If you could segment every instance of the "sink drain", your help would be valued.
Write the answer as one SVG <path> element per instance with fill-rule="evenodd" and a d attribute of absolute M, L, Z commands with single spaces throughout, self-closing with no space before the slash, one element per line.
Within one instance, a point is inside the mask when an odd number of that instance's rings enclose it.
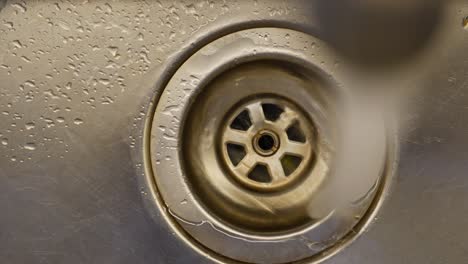
<path fill-rule="evenodd" d="M 228 117 L 222 132 L 222 153 L 226 164 L 234 178 L 245 186 L 254 190 L 267 191 L 279 190 L 294 182 L 311 163 L 315 141 L 314 136 L 314 126 L 302 112 L 290 103 L 283 99 L 277 98 L 268 98 L 268 96 L 259 96 L 262 97 L 236 107 L 232 115 Z"/>
<path fill-rule="evenodd" d="M 350 191 L 339 207 L 328 208 L 322 204 L 330 204 L 330 197 L 340 197 L 339 182 L 348 182 L 343 170 L 336 174 L 338 138 L 353 142 L 353 132 L 343 138 L 339 116 L 346 111 L 348 93 L 342 88 L 352 89 L 334 68 L 336 59 L 320 40 L 306 34 L 286 29 L 260 28 L 233 33 L 214 41 L 192 55 L 175 73 L 158 100 L 150 133 L 150 157 L 154 185 L 165 206 L 161 209 L 167 212 L 167 221 L 174 223 L 180 237 L 195 249 L 218 261 L 232 260 L 253 263 L 284 263 L 302 260 L 320 260 L 334 253 L 344 241 L 350 241 L 366 223 L 383 183 L 388 155 L 384 130 L 372 130 L 380 136 L 372 145 L 373 166 L 362 166 L 359 171 L 367 180 L 346 187 Z M 320 56 L 304 47 L 321 45 Z M 381 119 L 366 120 L 375 126 L 384 127 Z M 368 144 L 363 144 L 363 153 L 369 153 Z"/>

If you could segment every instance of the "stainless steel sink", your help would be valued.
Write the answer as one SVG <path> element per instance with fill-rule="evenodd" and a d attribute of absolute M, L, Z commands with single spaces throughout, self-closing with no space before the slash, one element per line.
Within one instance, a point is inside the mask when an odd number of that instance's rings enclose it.
<path fill-rule="evenodd" d="M 0 263 L 202 263 L 225 262 L 285 263 L 292 260 L 307 263 L 468 263 L 467 229 L 468 221 L 468 136 L 468 25 L 468 4 L 465 0 L 448 2 L 437 32 L 420 54 L 400 65 L 384 70 L 369 71 L 342 61 L 322 38 L 324 34 L 308 1 L 168 1 L 0 1 Z M 393 115 L 383 127 L 392 126 L 384 137 L 355 137 L 363 143 L 352 152 L 364 166 L 358 168 L 372 176 L 358 192 L 363 197 L 359 208 L 343 209 L 343 214 L 356 213 L 345 222 L 327 222 L 325 229 L 313 229 L 320 242 L 311 240 L 300 231 L 323 224 L 324 214 L 305 219 L 305 202 L 300 214 L 277 200 L 269 200 L 253 209 L 251 200 L 215 200 L 226 191 L 215 186 L 237 186 L 235 190 L 264 197 L 276 192 L 291 192 L 305 181 L 293 170 L 332 168 L 325 155 L 327 144 L 315 138 L 321 131 L 320 114 L 302 117 L 316 105 L 326 105 L 318 93 L 311 96 L 318 104 L 307 103 L 308 95 L 285 89 L 281 84 L 297 83 L 315 66 L 325 76 L 339 79 L 341 69 L 360 81 L 344 81 L 339 91 L 354 94 L 354 87 L 378 86 L 383 90 L 397 91 L 398 97 L 387 96 Z M 202 154 L 212 124 L 223 118 L 234 120 L 245 108 L 255 103 L 280 105 L 284 111 L 299 115 L 305 139 L 296 142 L 314 142 L 298 156 L 308 164 L 285 170 L 284 181 L 269 180 L 246 173 L 225 173 L 234 177 L 213 183 L 199 175 L 207 163 Z M 255 141 L 254 148 L 247 147 L 267 170 L 271 160 L 286 144 L 288 136 L 272 125 L 267 125 L 250 134 L 247 142 Z M 279 97 L 255 97 L 244 102 L 233 86 L 227 89 L 222 82 L 252 72 L 249 67 L 260 67 L 247 84 L 264 82 L 266 88 L 244 92 L 246 97 L 259 91 L 265 95 L 275 88 L 286 97 L 290 91 L 295 102 Z M 232 68 L 260 55 L 267 61 L 283 59 L 305 69 L 296 71 L 288 64 L 254 64 L 228 77 L 208 75 L 223 67 Z M 205 83 L 226 90 L 225 95 L 205 95 L 213 102 L 225 100 L 214 109 L 199 101 L 197 89 Z M 220 149 L 227 163 L 216 168 L 223 172 L 237 169 L 229 150 Z M 164 110 L 174 116 L 185 106 L 197 106 L 175 123 L 165 119 Z M 319 183 L 310 183 L 303 198 L 321 188 Z M 367 165 L 361 153 L 378 151 Z M 323 98 L 333 98 L 332 104 L 340 106 L 340 102 L 330 90 Z M 259 141 L 266 133 L 273 142 L 265 147 Z M 183 165 L 171 167 L 178 154 Z M 353 185 L 354 178 L 339 178 L 348 184 Z M 218 147 L 212 145 L 211 165 Z M 276 213 L 266 214 L 265 203 Z M 294 243 L 285 242 L 294 232 Z M 289 203 L 296 196 L 284 196 Z M 263 219 L 276 214 L 278 219 Z M 326 177 L 315 170 L 316 177 Z M 230 123 L 222 123 L 228 131 Z M 232 56 L 232 49 L 241 55 Z M 178 82 L 184 75 L 186 83 Z"/>

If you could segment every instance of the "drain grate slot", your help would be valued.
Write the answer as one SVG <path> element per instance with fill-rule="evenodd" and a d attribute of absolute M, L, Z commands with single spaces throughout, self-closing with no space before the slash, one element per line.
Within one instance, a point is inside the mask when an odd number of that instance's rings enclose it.
<path fill-rule="evenodd" d="M 230 125 L 231 128 L 234 129 L 245 131 L 246 131 L 252 126 L 252 122 L 251 121 L 250 116 L 247 110 L 244 110 L 236 117 Z"/>
<path fill-rule="evenodd" d="M 306 142 L 306 138 L 300 126 L 299 122 L 294 122 L 286 131 L 287 135 L 289 140 L 297 142 L 304 143 Z"/>
<path fill-rule="evenodd" d="M 254 181 L 262 183 L 269 183 L 273 180 L 272 179 L 268 170 L 266 166 L 261 164 L 257 164 L 252 171 L 248 174 L 248 178 Z"/>
<path fill-rule="evenodd" d="M 228 155 L 233 165 L 236 166 L 239 164 L 246 155 L 246 152 L 244 147 L 240 145 L 229 143 L 227 145 L 227 149 Z"/>
<path fill-rule="evenodd" d="M 269 103 L 265 103 L 261 105 L 265 116 L 265 119 L 271 121 L 276 121 L 284 111 L 281 107 L 275 104 Z"/>
<path fill-rule="evenodd" d="M 300 157 L 286 154 L 281 160 L 281 162 L 285 175 L 288 176 L 290 175 L 298 168 L 302 161 L 302 158 Z"/>

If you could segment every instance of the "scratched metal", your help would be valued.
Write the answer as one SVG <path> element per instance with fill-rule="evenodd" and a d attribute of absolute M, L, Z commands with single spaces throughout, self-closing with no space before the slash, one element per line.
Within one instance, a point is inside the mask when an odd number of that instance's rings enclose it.
<path fill-rule="evenodd" d="M 164 220 L 155 221 L 160 213 L 149 210 L 146 190 L 139 179 L 145 171 L 141 157 L 142 136 L 147 113 L 155 96 L 155 83 L 166 81 L 177 62 L 207 40 L 230 29 L 281 24 L 297 28 L 314 27 L 315 20 L 302 7 L 300 1 L 143 1 L 14 1 L 0 2 L 0 263 L 210 263 L 207 259 L 193 250 L 176 236 Z M 452 3 L 440 29 L 443 47 L 425 55 L 440 66 L 425 74 L 421 92 L 408 99 L 413 107 L 400 115 L 406 122 L 405 134 L 400 138 L 401 150 L 397 176 L 386 202 L 365 234 L 326 263 L 467 263 L 468 211 L 466 204 L 468 197 L 468 97 L 468 28 L 463 21 L 468 15 L 468 6 L 465 0 Z"/>

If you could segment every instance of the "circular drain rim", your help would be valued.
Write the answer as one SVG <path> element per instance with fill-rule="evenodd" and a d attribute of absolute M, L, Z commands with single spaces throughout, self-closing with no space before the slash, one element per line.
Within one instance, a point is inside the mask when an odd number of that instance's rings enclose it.
<path fill-rule="evenodd" d="M 235 107 L 228 115 L 221 131 L 221 152 L 224 162 L 233 178 L 245 187 L 255 191 L 270 192 L 282 190 L 293 184 L 303 175 L 303 171 L 311 166 L 314 148 L 315 138 L 314 125 L 303 111 L 286 99 L 269 95 L 257 95 L 255 98 Z M 230 145 L 242 146 L 246 155 L 236 164 L 231 158 L 229 149 Z M 264 135 L 269 135 L 273 140 L 273 147 L 268 151 L 263 151 L 257 141 Z M 239 127 L 233 129 L 232 125 L 242 113 L 247 113 L 243 123 L 249 123 L 247 129 Z M 298 140 L 291 137 L 287 130 L 295 126 L 302 133 L 303 139 Z M 269 118 L 266 114 L 267 109 L 264 105 L 277 106 L 278 116 Z M 300 162 L 288 171 L 284 161 L 289 161 L 299 157 Z M 250 176 L 258 168 L 264 168 L 265 172 L 259 173 L 258 180 Z"/>
<path fill-rule="evenodd" d="M 190 190 L 186 186 L 176 192 L 172 192 L 171 202 L 167 200 L 167 189 L 163 188 L 171 183 L 161 179 L 162 175 L 156 165 L 162 164 L 155 155 L 155 147 L 157 142 L 161 143 L 161 138 L 154 134 L 160 127 L 155 126 L 163 117 L 157 114 L 164 112 L 165 107 L 161 108 L 159 103 L 158 105 L 151 132 L 153 138 L 151 141 L 152 157 L 151 157 L 155 182 L 170 215 L 168 221 L 176 221 L 187 233 L 177 233 L 183 236 L 190 234 L 189 237 L 182 237 L 184 241 L 188 241 L 191 246 L 198 247 L 195 241 L 189 242 L 193 239 L 226 257 L 241 260 L 277 263 L 287 262 L 297 259 L 298 254 L 294 249 L 294 245 L 301 247 L 307 240 L 311 231 L 317 233 L 322 233 L 323 237 L 316 237 L 313 244 L 321 246 L 313 248 L 309 247 L 306 251 L 308 252 L 306 256 L 300 256 L 300 259 L 312 257 L 312 260 L 322 260 L 330 256 L 335 251 L 329 251 L 325 254 L 321 254 L 318 258 L 313 256 L 318 253 L 331 246 L 336 245 L 336 249 L 341 248 L 341 243 L 335 244 L 336 241 L 340 239 L 340 236 L 333 236 L 336 230 L 329 230 L 323 227 L 328 226 L 338 219 L 336 214 L 329 215 L 313 226 L 304 230 L 283 236 L 275 236 L 269 237 L 259 236 L 255 236 L 239 232 L 223 225 L 215 219 L 205 214 L 203 207 L 194 198 L 186 195 Z M 197 81 L 195 86 L 203 86 L 207 82 L 215 75 L 226 68 L 230 61 L 237 60 L 247 60 L 252 59 L 249 54 L 256 53 L 258 58 L 279 58 L 289 60 L 314 67 L 319 65 L 320 59 L 309 55 L 301 54 L 300 48 L 282 49 L 281 46 L 273 48 L 267 45 L 262 48 L 258 49 L 258 46 L 253 45 L 247 49 L 241 50 L 237 49 L 237 55 L 241 54 L 243 56 L 228 56 L 220 59 L 218 64 L 205 76 Z M 312 37 L 299 32 L 283 29 L 253 29 L 244 31 L 259 35 L 270 34 L 278 36 L 270 38 L 274 41 L 282 42 L 279 32 L 282 34 L 286 33 L 294 38 L 309 40 L 320 43 L 320 41 Z M 205 241 L 219 234 L 228 239 L 227 243 L 232 245 L 237 253 L 229 250 L 224 251 L 216 249 L 216 245 L 207 245 Z M 275 242 L 275 246 L 291 248 L 293 255 L 286 256 L 275 251 L 269 251 L 272 253 L 267 256 L 263 255 L 260 259 L 253 252 L 271 249 L 271 242 Z M 185 210 L 177 206 L 178 202 L 181 205 L 190 205 L 191 209 L 184 211 L 189 214 L 194 217 L 181 216 L 180 212 Z M 378 188 L 374 188 L 369 194 L 368 198 L 379 204 L 381 200 L 373 200 Z M 167 148 L 171 149 L 168 153 L 172 151 L 173 157 L 177 156 L 176 146 L 167 143 Z M 183 67 L 174 75 L 178 77 L 178 72 L 187 77 L 192 78 L 191 72 L 179 72 Z M 328 72 L 332 71 L 331 67 L 326 67 L 326 65 L 320 65 L 321 70 Z M 378 187 L 380 183 L 385 182 L 385 178 L 380 178 L 373 186 Z M 370 215 L 375 213 L 374 209 L 379 206 L 373 207 L 365 214 Z M 158 103 L 164 102 L 167 99 L 163 93 Z M 351 229 L 347 228 L 338 232 L 344 235 Z M 355 221 L 349 225 L 353 226 L 357 223 L 359 219 L 353 217 Z M 346 239 L 353 240 L 357 234 L 355 233 Z M 199 51 L 205 50 L 205 54 L 210 53 L 210 49 L 203 48 Z M 171 166 L 165 168 L 173 167 L 178 163 L 170 162 Z M 173 136 L 166 136 L 166 140 L 172 140 Z M 386 174 L 384 170 L 379 176 L 385 177 Z M 200 56 L 193 56 L 188 62 L 195 58 Z M 325 238 L 333 237 L 332 241 Z M 188 199 L 177 200 L 183 197 Z M 364 226 L 368 223 L 367 220 L 363 224 Z M 389 162 L 386 155 L 385 161 Z M 365 218 L 364 213 L 360 215 Z M 242 38 L 242 36 L 237 36 L 237 38 Z M 311 60 L 313 64 L 308 64 Z M 298 240 L 293 239 L 297 236 Z M 190 95 L 187 99 L 191 99 Z M 235 34 L 227 36 L 230 37 Z"/>
<path fill-rule="evenodd" d="M 300 104 L 302 109 L 316 109 L 316 114 L 324 111 L 323 107 L 311 104 L 317 94 L 304 93 L 299 97 L 290 93 L 290 89 L 304 90 L 303 83 L 290 74 L 290 68 L 294 65 L 279 65 L 270 61 L 244 63 L 220 74 L 203 88 L 203 92 L 198 95 L 191 105 L 182 130 L 184 135 L 181 148 L 183 155 L 184 169 L 191 191 L 195 197 L 211 213 L 227 225 L 234 226 L 248 234 L 259 234 L 270 236 L 287 233 L 310 224 L 307 205 L 320 185 L 324 182 L 328 169 L 326 153 L 330 152 L 328 146 L 322 142 L 317 145 L 316 152 L 318 158 L 309 163 L 300 179 L 291 182 L 287 188 L 281 191 L 259 192 L 251 192 L 231 179 L 230 173 L 220 158 L 219 147 L 215 134 L 219 135 L 222 130 L 224 121 L 223 117 L 240 102 L 247 101 L 251 97 L 259 98 L 272 97 L 272 91 L 279 98 L 286 98 Z M 326 138 L 328 127 L 324 126 L 319 115 L 313 114 L 310 119 L 316 120 L 318 133 L 323 135 L 322 139 Z M 266 77 L 274 83 L 268 86 L 258 85 L 264 83 Z M 252 89 L 239 89 L 239 87 L 252 87 Z M 313 171 L 308 168 L 315 164 Z M 219 101 L 220 96 L 225 99 Z"/>

